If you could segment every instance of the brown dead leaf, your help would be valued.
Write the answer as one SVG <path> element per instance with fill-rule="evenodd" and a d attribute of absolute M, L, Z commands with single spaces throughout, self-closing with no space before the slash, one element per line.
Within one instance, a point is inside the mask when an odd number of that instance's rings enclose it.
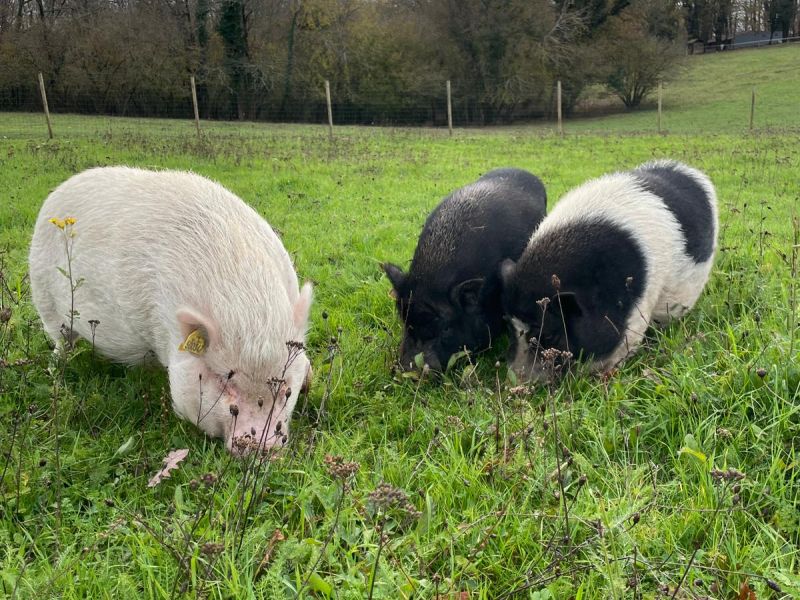
<path fill-rule="evenodd" d="M 747 579 L 741 583 L 738 596 L 738 600 L 757 600 L 756 594 L 749 586 Z"/>
<path fill-rule="evenodd" d="M 262 572 L 268 565 L 272 557 L 272 555 L 277 545 L 281 542 L 285 540 L 285 536 L 280 529 L 275 529 L 268 543 L 264 556 L 259 564 L 253 579 L 258 579 Z"/>
<path fill-rule="evenodd" d="M 162 468 L 152 476 L 148 483 L 148 487 L 154 487 L 162 481 L 170 476 L 170 472 L 178 467 L 179 463 L 185 459 L 189 451 L 188 449 L 178 449 L 170 452 L 163 460 Z"/>

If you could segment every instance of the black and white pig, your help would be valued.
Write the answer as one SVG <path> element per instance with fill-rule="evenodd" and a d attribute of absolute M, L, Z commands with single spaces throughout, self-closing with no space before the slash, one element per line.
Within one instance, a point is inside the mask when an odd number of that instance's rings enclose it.
<path fill-rule="evenodd" d="M 65 335 L 93 340 L 98 352 L 121 363 L 138 363 L 151 353 L 167 368 L 174 411 L 212 436 L 224 438 L 229 449 L 238 454 L 284 443 L 292 410 L 311 367 L 303 349 L 312 295 L 310 283 L 300 289 L 291 259 L 269 224 L 244 202 L 217 183 L 189 172 L 167 171 L 157 172 L 123 167 L 93 168 L 69 179 L 52 192 L 42 205 L 33 236 L 29 259 L 33 300 L 49 336 L 60 346 Z M 74 309 L 79 313 L 69 332 L 71 301 L 70 281 L 58 268 L 71 273 L 74 289 Z"/>
<path fill-rule="evenodd" d="M 510 359 L 513 371 L 522 379 L 537 380 L 545 375 L 541 351 L 551 348 L 566 351 L 588 363 L 591 372 L 608 370 L 638 348 L 649 324 L 681 316 L 695 304 L 709 277 L 717 245 L 718 213 L 715 189 L 707 175 L 679 162 L 663 160 L 647 163 L 631 171 L 611 174 L 592 180 L 567 193 L 538 228 L 518 261 L 507 260 L 502 267 L 504 311 L 512 329 Z"/>
<path fill-rule="evenodd" d="M 452 355 L 462 350 L 479 351 L 489 348 L 495 338 L 503 332 L 499 269 L 503 259 L 517 259 L 546 212 L 546 191 L 540 180 L 529 172 L 513 168 L 501 168 L 489 172 L 475 182 L 458 189 L 444 199 L 428 217 L 420 236 L 408 274 L 395 264 L 385 263 L 383 268 L 392 285 L 398 312 L 404 323 L 404 334 L 400 352 L 400 366 L 407 371 L 415 367 L 415 357 L 421 353 L 425 362 L 432 370 L 443 370 Z"/>

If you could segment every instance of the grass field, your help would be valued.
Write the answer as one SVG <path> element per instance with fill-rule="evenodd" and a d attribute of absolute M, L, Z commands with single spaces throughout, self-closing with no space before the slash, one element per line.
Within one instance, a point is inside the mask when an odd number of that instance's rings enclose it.
<path fill-rule="evenodd" d="M 756 93 L 754 127 L 763 131 L 793 129 L 798 130 L 797 112 L 800 101 L 798 66 L 800 62 L 800 44 L 785 45 L 688 57 L 672 79 L 664 82 L 662 129 L 672 133 L 725 132 L 735 134 L 747 132 L 749 125 L 752 91 Z M 655 131 L 657 127 L 656 93 L 652 93 L 644 103 L 644 109 L 632 114 L 620 114 L 598 119 L 585 119 L 568 124 L 572 131 L 641 132 Z"/>
<path fill-rule="evenodd" d="M 0 596 L 23 598 L 393 598 L 792 598 L 800 596 L 800 368 L 797 291 L 800 150 L 796 98 L 800 73 L 774 67 L 798 62 L 800 46 L 701 57 L 667 90 L 668 135 L 645 134 L 652 112 L 572 124 L 563 140 L 545 126 L 458 132 L 452 139 L 442 131 L 342 128 L 331 143 L 323 127 L 210 124 L 198 140 L 190 123 L 55 116 L 56 141 L 44 141 L 40 115 L 0 115 L 0 303 L 11 317 L 0 328 Z M 267 463 L 231 459 L 222 445 L 171 413 L 165 374 L 157 369 L 119 367 L 92 356 L 91 346 L 82 342 L 62 371 L 52 368 L 47 342 L 30 302 L 26 273 L 27 247 L 38 208 L 50 190 L 71 175 L 90 166 L 119 163 L 145 167 L 190 169 L 219 181 L 256 208 L 281 234 L 301 277 L 317 284 L 308 347 L 316 371 L 312 392 L 298 403 L 287 452 Z M 501 352 L 462 361 L 440 381 L 400 377 L 391 371 L 401 333 L 379 262 L 409 260 L 425 216 L 443 195 L 496 166 L 529 168 L 547 184 L 551 207 L 566 190 L 604 172 L 633 166 L 654 157 L 675 157 L 706 171 L 719 189 L 721 227 L 720 252 L 706 292 L 686 319 L 651 333 L 640 352 L 607 379 L 573 374 L 557 385 L 520 391 L 508 383 Z M 695 89 L 713 73 L 731 73 L 747 64 L 762 78 L 782 122 L 757 119 L 754 133 L 746 133 L 750 83 L 740 75 L 727 75 L 729 103 L 695 105 L 672 91 Z M 146 486 L 169 450 L 188 447 L 187 460 L 155 489 Z M 360 463 L 352 478 L 325 463 L 328 455 Z M 393 503 L 381 481 L 405 491 L 408 503 Z"/>

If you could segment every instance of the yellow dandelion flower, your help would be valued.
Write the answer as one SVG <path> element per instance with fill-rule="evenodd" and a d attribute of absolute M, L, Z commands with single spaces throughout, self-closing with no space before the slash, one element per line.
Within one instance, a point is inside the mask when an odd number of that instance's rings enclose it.
<path fill-rule="evenodd" d="M 67 223 L 63 220 L 55 217 L 52 218 L 48 221 L 60 229 L 64 229 Z"/>
<path fill-rule="evenodd" d="M 67 217 L 64 221 L 66 225 L 73 225 L 76 223 L 76 219 L 73 217 Z"/>

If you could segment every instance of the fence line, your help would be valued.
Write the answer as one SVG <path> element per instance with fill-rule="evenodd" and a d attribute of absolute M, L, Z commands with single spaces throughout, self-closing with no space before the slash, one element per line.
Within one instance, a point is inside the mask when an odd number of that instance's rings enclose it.
<path fill-rule="evenodd" d="M 735 36 L 733 39 L 734 41 L 729 45 L 732 49 L 736 49 L 736 47 L 749 47 L 772 46 L 779 45 L 786 42 L 800 41 L 800 36 L 792 36 L 792 37 L 768 39 L 764 40 L 755 40 L 744 42 L 735 42 Z M 727 50 L 727 44 L 723 44 Z M 711 47 L 716 47 L 716 45 L 712 45 Z"/>
<path fill-rule="evenodd" d="M 37 73 L 40 100 L 41 104 L 35 105 L 31 99 L 22 107 L 28 112 L 44 112 L 49 138 L 53 138 L 54 134 L 50 111 L 52 100 L 48 95 L 45 82 L 42 73 Z M 443 115 L 441 119 L 432 119 L 432 122 L 415 123 L 415 125 L 442 127 L 446 125 L 452 137 L 454 129 L 454 105 L 451 81 L 447 80 L 444 87 Z M 311 122 L 327 122 L 330 140 L 334 137 L 333 124 L 336 119 L 338 124 L 347 124 L 347 119 L 342 123 L 338 120 L 335 100 L 330 81 L 324 81 L 325 112 Z M 565 132 L 565 123 L 569 114 L 564 111 L 562 81 L 556 81 L 551 93 L 554 105 L 550 117 L 551 121 L 555 117 L 554 125 L 558 135 L 563 136 Z M 203 107 L 200 101 L 195 76 L 190 76 L 186 94 L 191 98 L 192 107 L 191 112 L 184 110 L 178 118 L 192 119 L 198 136 L 201 135 L 200 116 Z M 655 132 L 660 134 L 665 130 L 663 126 L 663 83 L 659 81 L 656 90 L 657 109 L 653 123 Z M 753 132 L 755 122 L 756 87 L 752 87 L 751 93 L 748 127 Z M 582 113 L 576 111 L 572 116 L 578 116 Z M 469 124 L 466 118 L 461 124 Z M 170 102 L 167 106 L 175 108 Z M 547 116 L 546 112 L 539 116 Z M 590 115 L 598 116 L 596 112 Z M 4 133 L 0 127 L 0 134 Z"/>

